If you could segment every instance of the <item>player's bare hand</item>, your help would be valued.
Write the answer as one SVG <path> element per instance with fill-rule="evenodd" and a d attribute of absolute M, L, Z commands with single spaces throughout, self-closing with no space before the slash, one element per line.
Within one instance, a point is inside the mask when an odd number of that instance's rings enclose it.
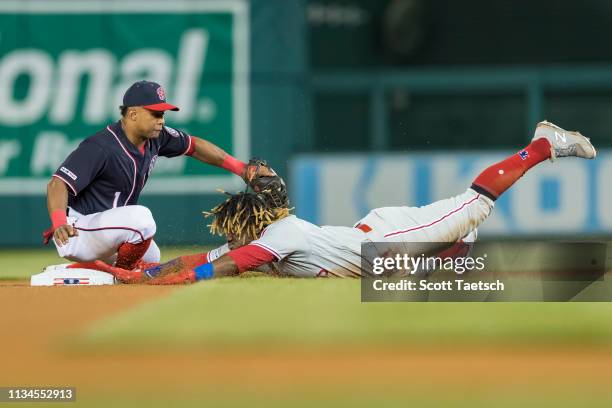
<path fill-rule="evenodd" d="M 70 237 L 78 236 L 78 230 L 72 226 L 67 224 L 58 227 L 54 232 L 53 236 L 58 246 L 62 246 L 68 243 Z"/>

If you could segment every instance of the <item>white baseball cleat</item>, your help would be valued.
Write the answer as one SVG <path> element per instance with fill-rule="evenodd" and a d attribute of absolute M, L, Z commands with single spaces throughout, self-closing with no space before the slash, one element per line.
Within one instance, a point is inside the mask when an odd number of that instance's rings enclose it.
<path fill-rule="evenodd" d="M 573 156 L 588 159 L 594 159 L 596 156 L 596 150 L 588 138 L 575 131 L 567 131 L 550 122 L 544 121 L 537 124 L 533 139 L 531 140 L 536 140 L 541 138 L 545 138 L 551 143 L 551 161 L 553 161 L 558 157 L 568 157 Z"/>

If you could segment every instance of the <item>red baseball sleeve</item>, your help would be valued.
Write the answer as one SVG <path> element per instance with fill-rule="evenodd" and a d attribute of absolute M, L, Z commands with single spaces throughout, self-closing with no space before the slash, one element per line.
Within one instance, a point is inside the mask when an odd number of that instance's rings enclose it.
<path fill-rule="evenodd" d="M 253 269 L 257 267 L 270 262 L 276 259 L 275 255 L 262 247 L 254 245 L 247 245 L 231 251 L 228 254 L 234 261 L 238 268 L 239 272 L 242 272 Z"/>

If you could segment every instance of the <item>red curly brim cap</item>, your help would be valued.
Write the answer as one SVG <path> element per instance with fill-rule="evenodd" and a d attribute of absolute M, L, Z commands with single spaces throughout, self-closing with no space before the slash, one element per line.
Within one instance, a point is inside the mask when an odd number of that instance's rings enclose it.
<path fill-rule="evenodd" d="M 174 111 L 179 111 L 179 108 L 171 104 L 166 103 L 164 102 L 165 103 L 160 103 L 142 106 L 145 108 L 149 110 L 156 111 L 165 111 L 169 110 Z"/>

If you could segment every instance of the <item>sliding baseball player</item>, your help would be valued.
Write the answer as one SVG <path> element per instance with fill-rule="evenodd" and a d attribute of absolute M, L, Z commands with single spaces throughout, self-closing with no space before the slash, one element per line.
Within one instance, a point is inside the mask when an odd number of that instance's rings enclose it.
<path fill-rule="evenodd" d="M 270 194 L 258 194 L 242 193 L 233 195 L 209 213 L 213 218 L 211 231 L 227 236 L 228 244 L 212 252 L 180 257 L 163 264 L 135 270 L 115 268 L 97 261 L 97 267 L 112 274 L 119 280 L 127 283 L 172 284 L 189 283 L 219 277 L 236 275 L 248 270 L 258 269 L 300 277 L 336 276 L 357 277 L 361 275 L 361 244 L 365 242 L 397 242 L 446 243 L 451 245 L 470 235 L 491 213 L 497 199 L 529 170 L 543 161 L 569 157 L 592 159 L 596 157 L 596 150 L 587 138 L 576 132 L 568 132 L 549 122 L 542 122 L 537 125 L 532 142 L 517 153 L 485 169 L 462 194 L 421 207 L 388 207 L 374 209 L 352 227 L 332 226 L 317 226 L 290 214 L 288 205 L 278 206 L 271 202 Z"/>

